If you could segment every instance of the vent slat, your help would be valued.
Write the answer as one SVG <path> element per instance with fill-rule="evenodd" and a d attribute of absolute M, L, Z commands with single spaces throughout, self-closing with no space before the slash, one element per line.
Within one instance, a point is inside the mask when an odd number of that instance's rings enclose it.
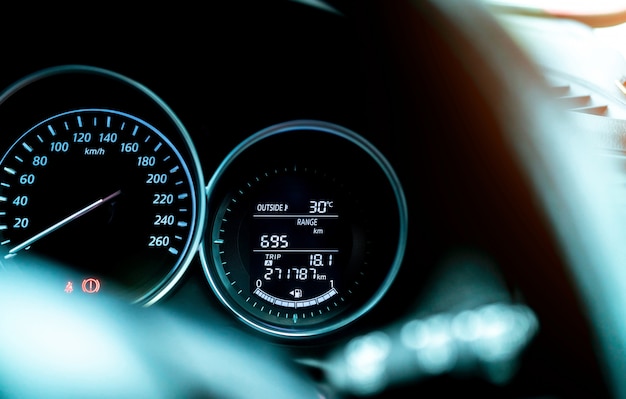
<path fill-rule="evenodd" d="M 571 92 L 571 88 L 570 85 L 554 85 L 549 87 L 549 89 L 554 97 L 562 97 L 566 96 Z"/>
<path fill-rule="evenodd" d="M 591 102 L 591 95 L 575 95 L 573 96 L 563 96 L 556 99 L 564 105 L 569 108 L 579 108 L 588 106 Z"/>
<path fill-rule="evenodd" d="M 608 106 L 606 105 L 600 105 L 598 106 L 594 106 L 584 107 L 574 108 L 570 109 L 571 111 L 600 116 L 606 116 L 608 112 Z"/>
<path fill-rule="evenodd" d="M 613 91 L 607 91 L 606 88 L 597 87 L 592 83 L 555 72 L 547 72 L 545 77 L 548 84 L 548 92 L 562 109 L 579 114 L 590 115 L 596 117 L 626 119 L 626 98 L 615 98 Z M 626 86 L 620 82 L 618 87 Z"/>

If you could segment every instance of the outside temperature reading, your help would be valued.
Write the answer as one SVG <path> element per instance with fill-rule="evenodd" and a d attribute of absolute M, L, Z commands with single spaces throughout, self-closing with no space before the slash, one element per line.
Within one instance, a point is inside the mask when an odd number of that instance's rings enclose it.
<path fill-rule="evenodd" d="M 322 200 L 320 201 L 312 200 L 308 202 L 310 203 L 310 205 L 309 209 L 310 209 L 309 213 L 314 214 L 323 214 L 327 213 L 330 209 L 332 209 L 334 205 L 334 201 Z"/>

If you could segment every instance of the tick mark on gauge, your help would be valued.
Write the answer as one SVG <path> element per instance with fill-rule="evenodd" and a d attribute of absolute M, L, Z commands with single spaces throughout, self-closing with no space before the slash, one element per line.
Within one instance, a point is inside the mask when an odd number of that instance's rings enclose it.
<path fill-rule="evenodd" d="M 151 138 L 151 136 L 147 136 L 145 140 L 144 141 L 146 144 Z"/>
<path fill-rule="evenodd" d="M 82 128 L 83 126 L 82 118 L 79 114 L 77 117 L 77 122 L 79 127 Z"/>
<path fill-rule="evenodd" d="M 175 167 L 169 170 L 170 174 L 176 173 L 179 170 L 179 166 L 175 166 Z"/>
<path fill-rule="evenodd" d="M 22 159 L 18 156 L 13 157 L 18 161 L 18 162 L 23 163 L 23 159 Z"/>
<path fill-rule="evenodd" d="M 178 255 L 179 251 L 176 249 L 172 247 L 171 246 L 168 250 L 171 254 L 176 255 Z"/>
<path fill-rule="evenodd" d="M 23 142 L 22 145 L 28 152 L 32 152 L 33 150 L 33 149 L 30 145 L 25 142 Z"/>
<path fill-rule="evenodd" d="M 154 149 L 153 151 L 156 152 L 161 148 L 162 144 L 163 143 L 158 143 Z"/>
<path fill-rule="evenodd" d="M 0 225 L 0 230 L 7 230 L 8 228 L 8 226 L 6 225 Z"/>
<path fill-rule="evenodd" d="M 111 117 L 109 116 L 107 116 L 106 123 L 106 127 L 109 128 L 111 127 Z"/>
<path fill-rule="evenodd" d="M 6 167 L 4 167 L 4 171 L 12 175 L 15 175 L 16 173 L 16 171 L 14 169 Z"/>
<path fill-rule="evenodd" d="M 125 125 L 125 121 L 124 123 L 123 121 L 120 127 L 120 131 L 121 130 L 123 131 L 125 127 L 126 123 Z"/>
<path fill-rule="evenodd" d="M 1 196 L 0 197 L 0 202 L 5 202 L 7 201 L 7 197 Z"/>
<path fill-rule="evenodd" d="M 10 240 L 4 240 L 6 241 L 2 241 L 0 244 L 0 245 L 4 245 L 3 246 L 8 244 L 12 241 Z"/>
<path fill-rule="evenodd" d="M 51 125 L 47 125 L 48 130 L 52 136 L 56 136 L 56 133 L 54 129 Z"/>
<path fill-rule="evenodd" d="M 188 194 L 186 193 L 181 193 L 183 194 L 179 194 L 178 197 L 179 200 L 183 200 L 187 198 L 188 196 Z"/>
<path fill-rule="evenodd" d="M 183 228 L 188 226 L 188 223 L 184 221 L 179 221 L 177 224 L 178 227 L 183 227 Z"/>
<path fill-rule="evenodd" d="M 39 135 L 36 136 L 39 142 L 42 143 L 44 142 L 43 138 Z"/>
<path fill-rule="evenodd" d="M 217 245 L 222 245 L 224 242 L 224 240 L 222 239 L 217 239 L 212 242 Z"/>
<path fill-rule="evenodd" d="M 69 125 L 67 121 L 66 120 L 63 124 L 66 131 L 70 130 L 70 129 Z"/>

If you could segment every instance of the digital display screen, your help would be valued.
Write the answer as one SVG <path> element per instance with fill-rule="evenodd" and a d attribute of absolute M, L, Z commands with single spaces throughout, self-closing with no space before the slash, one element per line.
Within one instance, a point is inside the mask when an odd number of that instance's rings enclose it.
<path fill-rule="evenodd" d="M 346 270 L 346 262 L 350 258 L 351 246 L 351 235 L 350 223 L 342 212 L 343 202 L 337 198 L 331 187 L 325 187 L 320 182 L 289 176 L 280 176 L 259 189 L 252 204 L 249 223 L 250 271 L 250 289 L 253 294 L 277 306 L 292 308 L 304 308 L 319 305 L 338 294 L 342 289 L 342 270 Z"/>

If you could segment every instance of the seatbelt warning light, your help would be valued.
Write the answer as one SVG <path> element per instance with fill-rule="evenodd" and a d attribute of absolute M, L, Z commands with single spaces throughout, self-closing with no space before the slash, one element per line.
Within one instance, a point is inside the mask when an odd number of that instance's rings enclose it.
<path fill-rule="evenodd" d="M 64 291 L 68 294 L 72 293 L 73 291 L 73 283 L 70 281 L 68 281 L 65 287 Z"/>

